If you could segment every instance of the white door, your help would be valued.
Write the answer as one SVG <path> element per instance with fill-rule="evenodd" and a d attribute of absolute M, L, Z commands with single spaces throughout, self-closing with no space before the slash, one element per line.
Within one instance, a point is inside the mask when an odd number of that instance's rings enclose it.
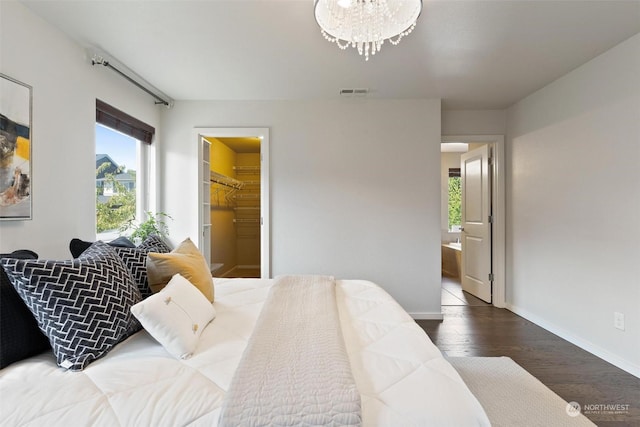
<path fill-rule="evenodd" d="M 491 219 L 491 196 L 490 147 L 486 145 L 461 155 L 461 185 L 462 189 L 461 212 L 461 224 L 462 260 L 461 277 L 463 290 L 487 302 L 491 303 Z"/>

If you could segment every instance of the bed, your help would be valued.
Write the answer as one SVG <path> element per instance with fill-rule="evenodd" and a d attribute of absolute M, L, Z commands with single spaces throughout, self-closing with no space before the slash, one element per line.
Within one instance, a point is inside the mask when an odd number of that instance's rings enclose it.
<path fill-rule="evenodd" d="M 274 281 L 269 279 L 234 279 L 214 278 L 216 318 L 203 330 L 194 355 L 185 361 L 173 357 L 143 329 L 119 344 L 106 355 L 79 372 L 68 372 L 58 367 L 52 352 L 47 352 L 13 364 L 0 371 L 0 424 L 8 426 L 115 426 L 216 426 L 226 394 Z M 456 372 L 422 330 L 402 308 L 379 285 L 363 280 L 336 280 L 335 285 L 339 320 L 354 380 L 361 399 L 362 426 L 465 426 L 490 425 L 483 409 Z"/>

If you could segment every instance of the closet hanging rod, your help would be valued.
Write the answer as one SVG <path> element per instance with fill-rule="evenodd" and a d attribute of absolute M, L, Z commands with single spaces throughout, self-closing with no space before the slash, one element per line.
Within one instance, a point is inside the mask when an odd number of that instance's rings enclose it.
<path fill-rule="evenodd" d="M 211 182 L 225 186 L 236 190 L 241 188 L 243 187 L 238 187 L 238 186 L 231 183 L 230 183 L 215 179 L 214 180 L 212 177 Z"/>
<path fill-rule="evenodd" d="M 210 175 L 210 181 L 228 187 L 235 189 L 241 189 L 245 186 L 242 182 L 235 179 L 218 173 L 211 170 Z"/>

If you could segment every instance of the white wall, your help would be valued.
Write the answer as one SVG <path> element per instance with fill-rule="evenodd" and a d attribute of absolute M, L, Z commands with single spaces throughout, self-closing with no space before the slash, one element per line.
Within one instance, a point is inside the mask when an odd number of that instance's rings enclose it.
<path fill-rule="evenodd" d="M 162 167 L 166 179 L 162 184 L 164 209 L 175 218 L 171 234 L 174 239 L 196 235 L 197 231 L 197 144 L 193 137 L 193 127 L 270 127 L 271 217 L 272 275 L 292 273 L 332 274 L 339 278 L 370 279 L 382 285 L 410 312 L 440 314 L 440 115 L 440 100 L 345 100 L 341 101 L 179 102 L 162 117 L 166 143 Z"/>
<path fill-rule="evenodd" d="M 442 135 L 503 135 L 506 130 L 506 110 L 446 110 L 442 112 Z"/>
<path fill-rule="evenodd" d="M 636 375 L 640 373 L 640 200 L 640 35 L 636 35 L 509 108 L 507 137 L 508 263 L 508 279 L 507 298 L 513 310 Z M 614 311 L 625 313 L 626 331 L 613 328 Z"/>
<path fill-rule="evenodd" d="M 68 245 L 71 238 L 76 237 L 91 240 L 95 238 L 95 101 L 98 98 L 154 126 L 159 131 L 159 107 L 154 106 L 152 98 L 106 69 L 91 66 L 82 48 L 17 2 L 0 1 L 0 71 L 33 87 L 32 176 L 33 219 L 28 221 L 0 221 L 0 253 L 22 248 L 32 249 L 44 258 L 70 258 Z"/>

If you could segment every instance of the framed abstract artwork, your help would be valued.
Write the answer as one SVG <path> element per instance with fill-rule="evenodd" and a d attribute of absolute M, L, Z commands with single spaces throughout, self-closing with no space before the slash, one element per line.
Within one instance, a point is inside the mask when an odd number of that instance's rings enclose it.
<path fill-rule="evenodd" d="M 26 220 L 32 218 L 32 184 L 31 180 L 32 172 L 31 156 L 32 136 L 32 87 L 3 74 L 0 74 L 0 220 Z"/>

